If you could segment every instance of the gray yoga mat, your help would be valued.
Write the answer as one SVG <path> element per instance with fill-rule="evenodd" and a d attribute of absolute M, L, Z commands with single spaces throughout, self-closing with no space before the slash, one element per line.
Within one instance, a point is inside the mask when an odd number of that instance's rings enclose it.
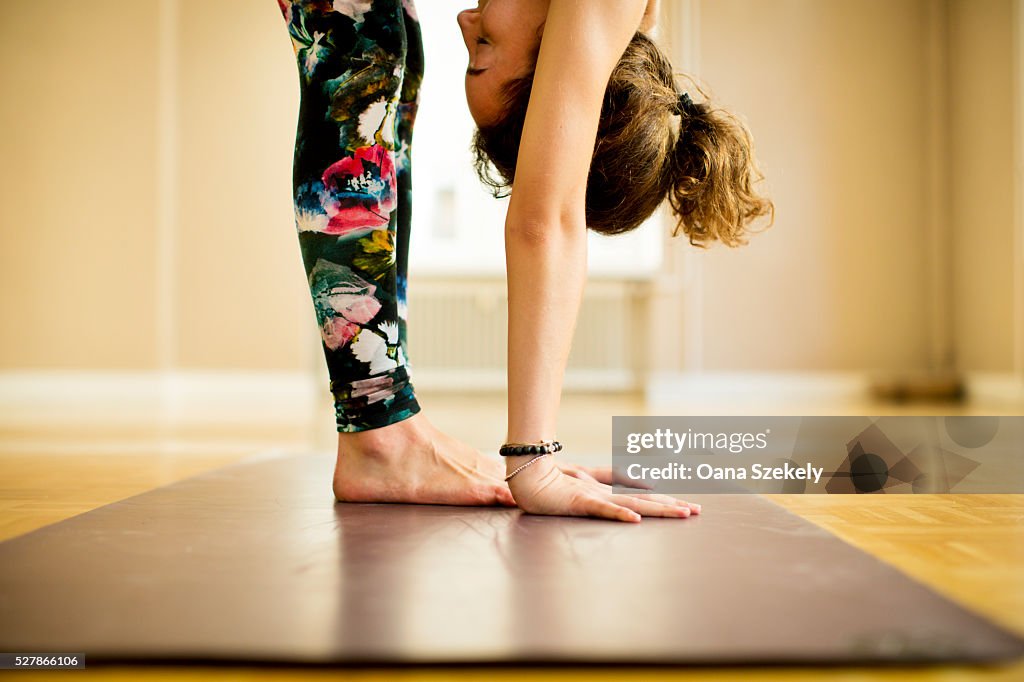
<path fill-rule="evenodd" d="M 526 516 L 516 510 L 400 505 L 333 504 L 330 487 L 333 459 L 317 455 L 258 458 L 138 495 L 0 544 L 0 652 L 84 652 L 88 661 L 274 662 L 302 664 L 567 663 L 590 664 L 830 664 L 1001 660 L 1022 655 L 1022 640 L 765 499 L 754 495 L 693 496 L 706 513 L 690 519 L 646 519 L 638 525 L 584 519 Z"/>

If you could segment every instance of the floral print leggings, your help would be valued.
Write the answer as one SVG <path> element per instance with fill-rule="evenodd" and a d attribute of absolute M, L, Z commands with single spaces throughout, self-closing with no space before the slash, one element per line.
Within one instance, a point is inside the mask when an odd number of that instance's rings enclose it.
<path fill-rule="evenodd" d="M 277 0 L 287 25 L 297 60 L 300 85 L 300 105 L 293 163 L 294 208 L 300 248 L 320 330 L 334 398 L 338 432 L 356 432 L 382 427 L 411 417 L 420 410 L 410 379 L 410 365 L 406 351 L 406 287 L 411 208 L 410 148 L 424 61 L 419 26 L 412 0 Z"/>

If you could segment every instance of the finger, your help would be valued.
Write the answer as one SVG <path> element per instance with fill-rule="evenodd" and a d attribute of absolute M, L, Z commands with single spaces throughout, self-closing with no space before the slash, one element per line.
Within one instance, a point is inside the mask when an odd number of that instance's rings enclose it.
<path fill-rule="evenodd" d="M 570 476 L 587 482 L 598 483 L 598 480 L 582 467 L 578 469 L 573 469 L 567 470 L 563 469 L 563 472 Z"/>
<path fill-rule="evenodd" d="M 589 516 L 636 523 L 641 521 L 641 515 L 625 507 L 621 506 L 601 497 L 587 495 L 576 499 L 570 511 L 575 515 Z"/>
<path fill-rule="evenodd" d="M 587 481 L 587 487 L 590 491 L 606 497 L 614 492 L 611 485 L 599 482 L 595 480 Z"/>
<path fill-rule="evenodd" d="M 608 485 L 619 485 L 637 489 L 650 490 L 652 486 L 643 482 L 635 482 L 620 471 L 609 467 L 591 467 L 567 465 L 561 468 L 563 472 L 580 479 L 591 480 Z M 581 473 L 586 474 L 585 476 L 578 475 Z"/>
<path fill-rule="evenodd" d="M 683 507 L 687 507 L 699 513 L 700 505 L 696 504 L 691 504 L 685 501 L 669 495 L 662 494 L 640 493 L 636 494 L 628 493 L 634 497 L 646 500 Z"/>
<path fill-rule="evenodd" d="M 627 476 L 619 470 L 608 467 L 579 467 L 591 475 L 595 480 L 604 484 L 613 485 L 617 485 L 640 489 L 651 490 L 652 486 L 644 482 L 637 482 Z"/>
<path fill-rule="evenodd" d="M 681 506 L 673 504 L 666 504 L 628 495 L 613 495 L 610 500 L 615 503 L 628 508 L 644 516 L 684 518 L 690 516 L 690 510 L 688 506 Z"/>
<path fill-rule="evenodd" d="M 700 504 L 696 503 L 691 503 L 669 495 L 650 493 L 635 493 L 627 492 L 626 494 L 636 498 L 689 508 L 692 514 L 700 514 L 702 508 Z"/>
<path fill-rule="evenodd" d="M 562 473 L 574 478 L 587 481 L 595 481 L 593 474 L 595 470 L 589 467 L 585 467 L 569 463 L 557 463 L 556 465 Z"/>
<path fill-rule="evenodd" d="M 614 480 L 614 471 L 609 467 L 581 467 L 593 480 L 605 484 L 612 484 Z"/>
<path fill-rule="evenodd" d="M 670 502 L 680 506 L 685 506 L 689 508 L 693 514 L 700 514 L 702 507 L 699 503 L 691 503 L 681 499 L 667 495 L 653 494 L 638 494 L 634 496 L 645 499 L 656 498 L 667 498 L 667 500 L 655 500 L 658 501 L 666 501 L 666 504 Z"/>
<path fill-rule="evenodd" d="M 633 488 L 648 490 L 653 489 L 653 486 L 643 481 L 637 481 L 629 477 L 621 469 L 615 469 L 613 472 L 612 481 L 605 481 L 611 484 Z"/>

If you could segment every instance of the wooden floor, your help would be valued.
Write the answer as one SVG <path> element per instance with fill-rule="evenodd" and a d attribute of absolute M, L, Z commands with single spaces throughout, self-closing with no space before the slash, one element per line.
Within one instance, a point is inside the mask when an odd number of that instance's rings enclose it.
<path fill-rule="evenodd" d="M 65 422 L 58 427 L 0 422 L 0 541 L 268 449 L 299 451 L 322 447 L 330 432 L 309 433 L 306 429 L 247 428 L 147 423 L 113 427 Z M 1024 635 L 1024 495 L 844 496 L 779 496 L 772 499 L 956 600 Z M 976 668 L 741 670 L 603 670 L 599 669 L 517 670 L 377 670 L 335 671 L 229 668 L 92 668 L 64 673 L 34 673 L 33 679 L 42 680 L 69 676 L 119 680 L 196 679 L 266 680 L 339 678 L 355 680 L 499 680 L 551 679 L 570 680 L 880 680 L 1024 680 L 1024 662 L 992 669 Z M 640 414 L 644 408 L 637 398 L 578 398 L 566 396 L 559 431 L 560 439 L 594 453 L 610 443 L 610 420 L 594 415 Z M 481 448 L 500 437 L 503 426 L 502 398 L 433 397 L 427 403 L 434 422 Z M 850 414 L 900 413 L 899 409 L 863 405 L 845 410 Z M 949 407 L 934 406 L 930 413 L 952 413 Z M 685 414 L 685 405 L 674 413 Z"/>

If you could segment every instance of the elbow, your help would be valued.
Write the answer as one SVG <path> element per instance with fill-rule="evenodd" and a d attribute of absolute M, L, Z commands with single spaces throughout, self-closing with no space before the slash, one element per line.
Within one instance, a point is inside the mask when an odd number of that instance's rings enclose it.
<path fill-rule="evenodd" d="M 531 220 L 529 221 L 507 221 L 505 227 L 505 237 L 507 242 L 534 244 L 547 242 L 561 231 L 561 226 L 556 222 L 540 220 Z"/>
<path fill-rule="evenodd" d="M 566 215 L 553 214 L 549 215 L 514 215 L 510 212 L 505 224 L 505 237 L 507 242 L 515 242 L 529 244 L 565 243 L 567 241 L 586 240 L 586 225 L 582 215 L 574 213 Z"/>

